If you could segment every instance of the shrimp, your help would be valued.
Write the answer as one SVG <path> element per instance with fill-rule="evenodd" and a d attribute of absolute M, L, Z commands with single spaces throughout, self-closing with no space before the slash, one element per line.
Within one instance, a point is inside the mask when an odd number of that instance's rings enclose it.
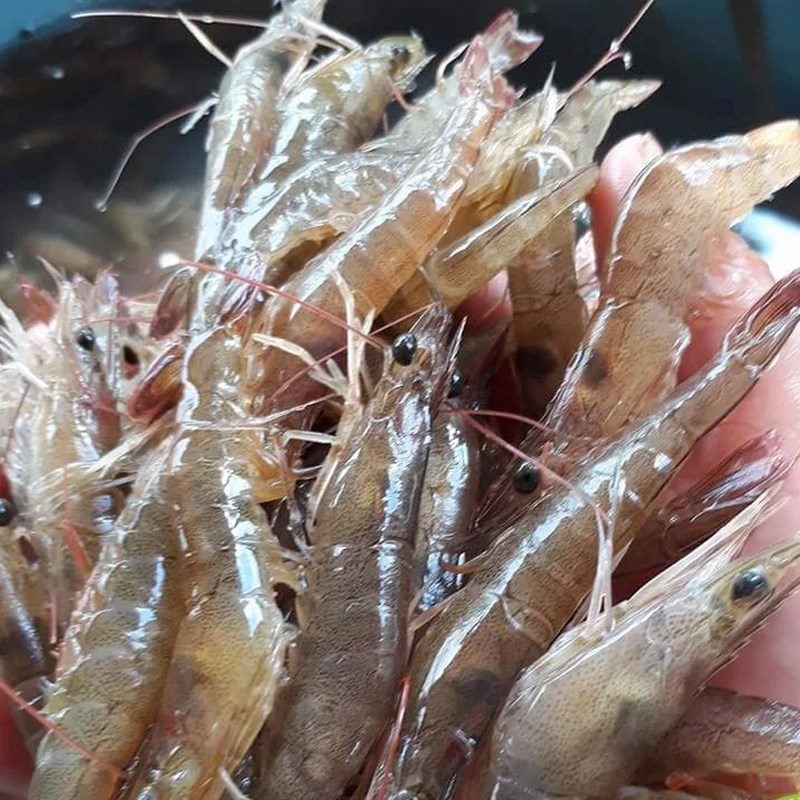
<path fill-rule="evenodd" d="M 712 779 L 719 774 L 739 775 L 748 774 L 788 779 L 790 786 L 783 789 L 782 794 L 800 791 L 800 711 L 775 701 L 741 695 L 729 690 L 708 687 L 696 697 L 679 721 L 660 741 L 648 759 L 636 772 L 635 782 L 647 785 L 661 784 L 677 771 Z"/>
<path fill-rule="evenodd" d="M 541 417 L 563 378 L 567 363 L 577 349 L 586 326 L 586 309 L 578 291 L 574 252 L 575 244 L 575 226 L 570 209 L 560 215 L 508 265 L 507 270 L 512 308 L 512 334 L 515 361 L 525 413 L 536 418 Z M 642 102 L 659 87 L 656 81 L 593 81 L 586 84 L 571 97 L 543 136 L 538 147 L 532 148 L 519 165 L 508 193 L 512 200 L 539 187 L 543 181 L 566 177 L 570 166 L 577 168 L 589 165 L 615 114 Z"/>
<path fill-rule="evenodd" d="M 599 307 L 544 421 L 559 430 L 596 438 L 612 435 L 635 416 L 646 413 L 674 384 L 678 358 L 688 340 L 684 317 L 690 304 L 702 291 L 705 244 L 714 232 L 744 217 L 752 207 L 800 175 L 800 122 L 784 120 L 742 135 L 682 147 L 653 160 L 637 177 L 622 202 L 614 231 Z"/>
<path fill-rule="evenodd" d="M 433 307 L 407 333 L 397 339 L 385 357 L 385 369 L 371 400 L 347 429 L 346 439 L 332 452 L 338 467 L 330 478 L 323 469 L 323 487 L 309 535 L 311 547 L 302 602 L 304 623 L 297 639 L 296 665 L 281 702 L 286 712 L 267 732 L 259 752 L 259 778 L 252 795 L 275 800 L 337 797 L 358 770 L 390 716 L 409 645 L 407 619 L 413 595 L 413 540 L 436 402 L 441 395 L 453 354 L 446 340 L 451 318 L 441 307 Z"/>
<path fill-rule="evenodd" d="M 390 313 L 400 316 L 429 302 L 431 294 L 442 299 L 451 307 L 455 307 L 494 277 L 547 227 L 553 218 L 587 195 L 595 185 L 599 173 L 597 167 L 591 166 L 571 174 L 563 180 L 550 183 L 509 205 L 485 223 L 461 238 L 435 251 L 426 262 L 422 272 L 417 272 L 396 295 L 390 308 Z"/>
<path fill-rule="evenodd" d="M 698 439 L 745 396 L 783 345 L 800 318 L 800 271 L 773 286 L 730 330 L 717 357 L 655 411 L 584 462 L 571 479 L 572 485 L 556 484 L 512 523 L 498 538 L 465 588 L 453 596 L 426 630 L 410 661 L 411 690 L 397 758 L 392 770 L 396 784 L 394 797 L 441 798 L 475 743 L 479 740 L 519 671 L 541 655 L 572 616 L 590 588 L 597 564 L 597 526 L 600 513 L 613 513 L 611 532 L 616 553 L 624 549 L 647 517 L 649 507 Z M 525 481 L 515 481 L 524 491 L 536 486 L 528 477 L 534 465 L 526 464 Z"/>
<path fill-rule="evenodd" d="M 458 413 L 447 412 L 438 414 L 433 428 L 432 441 L 423 486 L 416 534 L 415 563 L 423 582 L 419 608 L 423 612 L 460 588 L 461 581 L 456 573 L 447 571 L 447 566 L 457 564 L 466 550 L 465 533 L 470 530 L 472 519 L 477 507 L 481 475 L 481 448 L 477 433 Z M 450 394 L 452 403 L 460 402 L 455 396 L 459 391 L 458 379 L 454 379 Z"/>
<path fill-rule="evenodd" d="M 800 541 L 789 541 L 729 564 L 730 553 L 706 554 L 703 562 L 694 554 L 615 609 L 611 631 L 593 621 L 570 631 L 543 657 L 521 674 L 495 724 L 492 741 L 493 798 L 564 797 L 609 798 L 630 781 L 636 770 L 685 711 L 706 680 L 720 668 L 800 583 L 794 568 L 800 558 Z"/>
<path fill-rule="evenodd" d="M 544 426 L 557 434 L 547 445 L 548 464 L 558 472 L 568 474 L 578 459 L 598 441 L 613 435 L 632 420 L 647 413 L 674 384 L 678 362 L 690 335 L 684 319 L 691 303 L 702 293 L 706 246 L 716 230 L 744 216 L 754 204 L 800 175 L 800 123 L 795 121 L 778 122 L 745 134 L 685 146 L 653 160 L 636 178 L 622 202 L 616 224 L 599 304 L 580 346 L 567 367 L 566 374 L 543 419 Z M 513 486 L 514 465 L 495 485 L 481 511 L 481 520 L 487 520 L 490 512 L 513 513 L 532 498 L 520 496 Z M 520 448 L 534 457 L 545 449 L 542 434 L 531 431 Z"/>
<path fill-rule="evenodd" d="M 259 191 L 268 195 L 285 176 L 308 161 L 313 156 L 333 155 L 354 150 L 363 143 L 376 127 L 395 91 L 408 85 L 426 62 L 423 42 L 417 36 L 396 36 L 385 38 L 361 50 L 342 55 L 336 54 L 301 78 L 279 106 L 282 122 L 277 133 L 272 153 L 259 177 Z"/>
<path fill-rule="evenodd" d="M 218 798 L 223 791 L 219 770 L 233 771 L 244 756 L 271 709 L 290 635 L 272 592 L 279 581 L 296 584 L 259 502 L 272 496 L 260 459 L 260 432 L 254 427 L 237 429 L 247 422 L 238 406 L 242 346 L 238 336 L 223 327 L 192 339 L 184 364 L 184 395 L 177 413 L 179 431 L 166 464 L 165 494 L 179 541 L 181 615 L 165 680 L 156 723 L 138 763 L 130 798 Z"/>
<path fill-rule="evenodd" d="M 107 385 L 96 333 L 89 324 L 86 306 L 79 296 L 82 286 L 59 278 L 59 301 L 57 311 L 47 331 L 38 341 L 38 349 L 26 332 L 20 332 L 20 339 L 13 344 L 21 360 L 30 357 L 23 352 L 27 348 L 38 353 L 38 362 L 31 366 L 31 377 L 37 384 L 26 425 L 29 445 L 26 499 L 31 512 L 31 534 L 44 559 L 49 583 L 55 596 L 57 627 L 62 631 L 72 607 L 72 595 L 81 585 L 100 549 L 102 537 L 111 530 L 119 503 L 113 491 L 101 489 L 75 493 L 70 481 L 70 469 L 76 462 L 85 465 L 96 461 L 116 444 L 120 434 L 119 416 Z M 4 310 L 6 322 L 10 322 L 10 311 Z"/>
<path fill-rule="evenodd" d="M 733 518 L 738 512 L 770 487 L 784 478 L 792 463 L 782 455 L 778 437 L 774 432 L 748 440 L 716 467 L 713 473 L 674 497 L 652 513 L 626 553 L 616 571 L 618 575 L 668 565 L 679 558 Z"/>
<path fill-rule="evenodd" d="M 303 64 L 315 46 L 314 39 L 302 33 L 302 24 L 298 15 L 314 21 L 321 20 L 325 0 L 293 0 L 292 4 L 273 17 L 261 35 L 236 53 L 232 67 L 223 80 L 216 109 L 209 128 L 207 165 L 196 247 L 196 256 L 201 257 L 213 247 L 224 227 L 229 210 L 240 202 L 244 191 L 256 176 L 264 159 L 271 150 L 279 122 L 276 105 L 284 79 L 297 63 Z"/>
<path fill-rule="evenodd" d="M 64 639 L 53 685 L 44 710 L 58 727 L 97 756 L 122 771 L 131 762 L 155 718 L 172 648 L 180 620 L 181 602 L 177 569 L 177 539 L 163 490 L 164 474 L 172 442 L 170 437 L 148 455 L 112 531 L 104 537 L 101 553 L 81 596 Z M 51 730 L 39 745 L 29 797 L 33 800 L 109 800 L 114 797 L 119 775 L 96 761 L 88 761 Z"/>
<path fill-rule="evenodd" d="M 337 282 L 342 281 L 356 290 L 356 311 L 362 318 L 368 309 L 380 314 L 400 285 L 416 270 L 447 228 L 481 145 L 497 115 L 507 109 L 511 96 L 505 81 L 492 76 L 485 48 L 478 42 L 471 48 L 462 82 L 463 102 L 455 109 L 443 135 L 372 212 L 364 215 L 356 227 L 312 260 L 284 286 L 286 293 L 341 317 L 342 303 Z M 342 346 L 343 331 L 331 325 L 321 330 L 317 316 L 289 300 L 278 299 L 269 306 L 265 327 L 271 335 L 285 338 L 317 358 Z M 270 395 L 297 371 L 297 357 L 273 346 L 253 360 L 246 389 L 253 398 L 258 411 L 270 402 Z M 293 385 L 290 399 L 292 406 L 306 401 L 318 388 L 310 378 Z"/>
<path fill-rule="evenodd" d="M 415 106 L 414 112 L 407 117 L 389 135 L 356 152 L 318 158 L 293 172 L 273 191 L 272 186 L 256 187 L 247 199 L 237 223 L 227 232 L 240 241 L 249 241 L 253 244 L 239 260 L 237 272 L 252 279 L 260 278 L 273 285 L 281 285 L 310 257 L 316 255 L 326 243 L 340 233 L 349 233 L 364 212 L 380 201 L 397 184 L 397 176 L 407 174 L 444 131 L 447 121 L 457 110 L 460 100 L 457 78 L 447 78 L 446 100 L 442 98 L 437 88 L 423 97 Z M 459 75 L 474 49 L 485 46 L 492 72 L 502 73 L 524 60 L 535 47 L 538 40 L 517 29 L 517 16 L 508 12 L 497 19 L 485 33 L 474 39 L 459 67 Z M 220 309 L 223 318 L 233 317 L 241 311 L 244 300 L 240 285 L 231 285 L 223 297 Z"/>

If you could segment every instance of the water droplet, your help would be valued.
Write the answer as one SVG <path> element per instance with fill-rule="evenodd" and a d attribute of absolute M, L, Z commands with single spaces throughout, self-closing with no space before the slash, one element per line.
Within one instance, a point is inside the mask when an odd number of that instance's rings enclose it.
<path fill-rule="evenodd" d="M 59 65 L 45 65 L 42 69 L 43 74 L 47 77 L 55 80 L 59 80 L 65 77 L 66 72 L 63 66 Z"/>
<path fill-rule="evenodd" d="M 43 202 L 43 196 L 38 192 L 33 191 L 26 194 L 26 201 L 27 205 L 33 208 L 37 208 L 41 206 Z"/>
<path fill-rule="evenodd" d="M 22 139 L 20 142 L 20 149 L 24 151 L 28 151 L 32 148 L 31 142 L 27 139 Z"/>
<path fill-rule="evenodd" d="M 625 70 L 629 70 L 632 66 L 633 62 L 632 55 L 628 50 L 622 55 L 622 60 Z"/>
<path fill-rule="evenodd" d="M 101 213 L 105 213 L 107 209 L 107 203 L 102 199 L 98 199 L 93 202 L 93 206 L 95 210 Z"/>

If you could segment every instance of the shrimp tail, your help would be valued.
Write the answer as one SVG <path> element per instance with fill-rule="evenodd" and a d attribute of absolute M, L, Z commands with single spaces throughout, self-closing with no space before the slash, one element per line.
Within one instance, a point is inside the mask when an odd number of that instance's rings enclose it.
<path fill-rule="evenodd" d="M 491 82 L 494 103 L 497 108 L 498 113 L 503 113 L 513 106 L 516 99 L 516 94 L 502 75 L 496 73 L 489 55 L 486 45 L 481 37 L 476 37 L 470 44 L 460 66 L 459 77 L 459 91 L 462 96 L 467 96 L 474 92 L 475 88 Z"/>
<path fill-rule="evenodd" d="M 493 70 L 500 72 L 504 72 L 524 62 L 543 43 L 543 37 L 534 31 L 519 30 L 519 20 L 518 13 L 507 9 L 495 18 L 482 35 Z"/>
<path fill-rule="evenodd" d="M 779 281 L 754 304 L 730 329 L 723 342 L 722 350 L 740 357 L 751 369 L 762 370 L 769 366 L 791 334 L 800 316 L 800 270 L 796 270 Z"/>
<path fill-rule="evenodd" d="M 722 525 L 726 524 L 763 492 L 780 482 L 786 475 L 793 462 L 781 451 L 781 439 L 774 430 L 749 440 L 730 455 L 709 474 L 657 510 L 639 533 L 614 574 L 621 575 L 669 565 L 706 540 Z"/>
<path fill-rule="evenodd" d="M 151 364 L 129 399 L 127 412 L 133 419 L 151 422 L 160 416 L 179 401 L 182 392 L 181 373 L 184 354 L 184 347 L 180 343 L 172 342 L 162 351 Z"/>

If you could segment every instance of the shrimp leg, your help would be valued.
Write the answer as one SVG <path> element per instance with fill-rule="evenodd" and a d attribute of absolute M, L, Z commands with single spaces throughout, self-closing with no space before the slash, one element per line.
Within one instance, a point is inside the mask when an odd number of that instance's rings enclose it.
<path fill-rule="evenodd" d="M 800 271 L 781 281 L 733 326 L 714 361 L 651 414 L 611 443 L 577 471 L 570 486 L 555 485 L 498 537 L 481 567 L 431 623 L 412 656 L 410 696 L 397 757 L 392 772 L 397 784 L 392 797 L 443 798 L 462 764 L 482 735 L 519 670 L 543 654 L 589 592 L 597 566 L 597 507 L 613 516 L 613 544 L 617 552 L 629 543 L 648 515 L 648 508 L 699 438 L 746 395 L 783 345 L 800 318 Z"/>

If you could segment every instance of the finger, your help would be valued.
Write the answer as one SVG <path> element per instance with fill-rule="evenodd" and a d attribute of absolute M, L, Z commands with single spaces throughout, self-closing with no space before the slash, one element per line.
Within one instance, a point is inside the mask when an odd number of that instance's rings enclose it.
<path fill-rule="evenodd" d="M 661 147 L 656 138 L 650 133 L 643 133 L 627 137 L 616 144 L 603 159 L 599 180 L 589 199 L 592 216 L 592 225 L 598 269 L 602 272 L 608 252 L 619 204 L 635 178 L 641 171 L 645 165 L 662 153 Z"/>

